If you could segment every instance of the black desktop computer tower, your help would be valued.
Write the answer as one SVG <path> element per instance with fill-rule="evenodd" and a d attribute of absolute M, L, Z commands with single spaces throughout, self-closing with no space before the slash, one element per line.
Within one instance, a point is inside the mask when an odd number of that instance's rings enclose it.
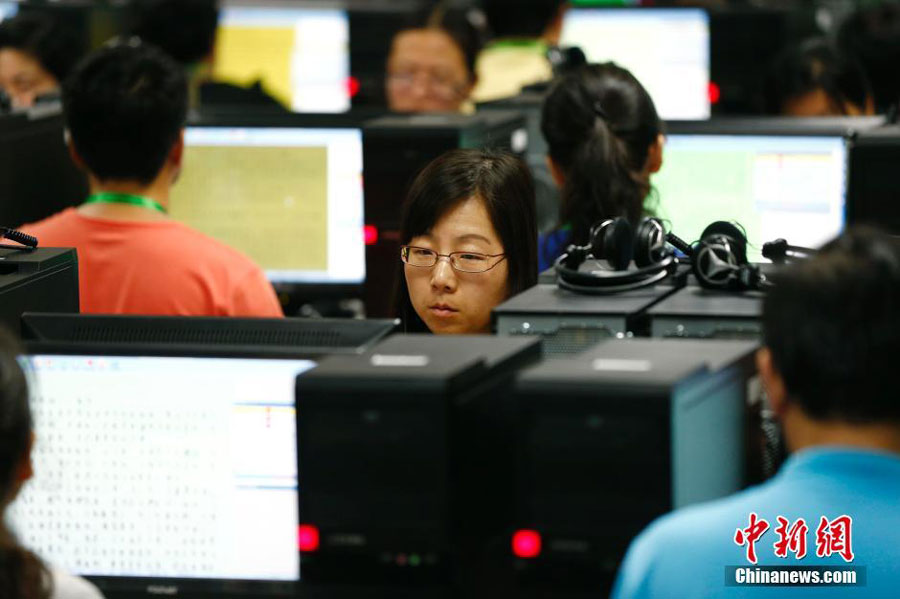
<path fill-rule="evenodd" d="M 434 159 L 450 150 L 461 148 L 500 148 L 523 156 L 529 144 L 525 117 L 518 112 L 497 112 L 467 115 L 433 114 L 387 116 L 367 122 L 363 129 L 365 214 L 365 222 L 375 234 L 375 241 L 366 247 L 366 282 L 365 296 L 367 317 L 393 316 L 392 293 L 400 271 L 399 240 L 401 209 L 409 187 L 420 171 Z"/>
<path fill-rule="evenodd" d="M 762 334 L 762 326 L 761 319 L 764 294 L 756 291 L 748 291 L 739 293 L 709 290 L 696 286 L 686 286 L 655 305 L 648 310 L 652 337 L 674 338 L 759 340 Z"/>
<path fill-rule="evenodd" d="M 544 340 L 544 351 L 547 355 L 572 354 L 580 352 L 606 339 L 646 334 L 648 326 L 647 310 L 676 291 L 676 287 L 661 285 L 622 293 L 603 295 L 585 295 L 561 289 L 555 284 L 539 284 L 497 306 L 492 313 L 493 329 L 500 336 L 538 336 Z"/>
<path fill-rule="evenodd" d="M 514 569 L 519 589 L 590 592 L 595 597 L 607 593 L 629 542 L 656 517 L 685 505 L 729 495 L 744 486 L 745 401 L 754 384 L 754 342 L 637 339 L 605 342 L 590 351 L 562 360 L 547 360 L 520 373 L 515 388 L 517 417 L 516 520 L 510 541 Z"/>
<path fill-rule="evenodd" d="M 79 309 L 79 285 L 77 256 L 74 248 L 38 248 L 33 250 L 0 249 L 0 323 L 18 335 L 20 331 L 20 318 L 24 312 L 64 312 L 77 313 Z"/>
<path fill-rule="evenodd" d="M 313 550 L 301 550 L 303 578 L 312 586 L 334 584 L 365 586 L 367 592 L 380 588 L 419 588 L 425 597 L 438 589 L 457 590 L 479 576 L 484 538 L 504 539 L 511 515 L 513 442 L 511 396 L 505 392 L 517 370 L 540 358 L 538 339 L 476 336 L 395 335 L 360 357 L 330 357 L 297 379 L 300 522 L 315 541 Z"/>

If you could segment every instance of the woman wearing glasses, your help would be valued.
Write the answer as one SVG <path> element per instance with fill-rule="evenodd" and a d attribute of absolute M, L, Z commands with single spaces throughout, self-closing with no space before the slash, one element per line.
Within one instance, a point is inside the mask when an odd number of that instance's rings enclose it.
<path fill-rule="evenodd" d="M 445 9 L 441 4 L 422 27 L 404 30 L 394 35 L 387 63 L 386 86 L 387 99 L 390 110 L 397 112 L 470 112 L 473 108 L 470 97 L 476 81 L 475 70 L 475 60 L 481 48 L 481 34 L 473 22 L 475 14 L 470 11 L 461 9 Z"/>
<path fill-rule="evenodd" d="M 485 150 L 453 150 L 436 159 L 421 172 L 412 185 L 404 207 L 401 235 L 401 258 L 404 270 L 398 295 L 398 313 L 409 332 L 429 330 L 434 333 L 490 333 L 491 310 L 509 297 L 519 293 L 536 283 L 537 275 L 536 225 L 533 181 L 526 165 L 513 155 Z"/>

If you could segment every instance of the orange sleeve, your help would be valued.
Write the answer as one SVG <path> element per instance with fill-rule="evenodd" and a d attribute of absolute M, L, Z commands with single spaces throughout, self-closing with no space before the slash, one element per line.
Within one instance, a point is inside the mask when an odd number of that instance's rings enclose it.
<path fill-rule="evenodd" d="M 274 289 L 263 273 L 258 267 L 254 267 L 248 273 L 238 284 L 233 292 L 230 304 L 229 315 L 234 316 L 259 317 L 284 317 L 283 311 Z"/>

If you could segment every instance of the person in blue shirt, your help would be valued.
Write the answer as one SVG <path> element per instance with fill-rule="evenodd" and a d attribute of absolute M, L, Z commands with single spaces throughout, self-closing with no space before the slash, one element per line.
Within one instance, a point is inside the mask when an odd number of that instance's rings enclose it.
<path fill-rule="evenodd" d="M 858 229 L 828 244 L 817 257 L 794 266 L 780 276 L 764 301 L 764 347 L 758 354 L 759 372 L 773 410 L 781 421 L 790 456 L 774 479 L 728 498 L 679 510 L 655 521 L 633 541 L 619 572 L 612 597 L 634 599 L 647 598 L 896 597 L 900 591 L 900 402 L 897 397 L 896 361 L 900 351 L 900 244 L 893 237 Z M 814 573 L 769 572 L 770 568 L 821 566 L 855 568 L 856 586 L 821 584 L 813 586 L 748 586 L 775 575 L 778 581 L 814 577 Z M 818 571 L 819 580 L 825 582 L 826 570 Z"/>
<path fill-rule="evenodd" d="M 550 90 L 543 106 L 541 128 L 549 148 L 548 161 L 553 178 L 562 190 L 559 227 L 539 237 L 538 254 L 540 271 L 549 268 L 570 243 L 587 244 L 591 227 L 606 219 L 625 216 L 635 227 L 646 212 L 645 203 L 651 191 L 650 176 L 661 169 L 663 157 L 663 126 L 652 99 L 640 82 L 627 70 L 613 63 L 586 65 L 558 80 Z"/>

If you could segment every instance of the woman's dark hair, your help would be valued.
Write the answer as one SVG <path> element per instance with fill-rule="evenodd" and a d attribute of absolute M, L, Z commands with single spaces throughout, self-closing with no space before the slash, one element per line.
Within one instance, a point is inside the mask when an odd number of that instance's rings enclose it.
<path fill-rule="evenodd" d="M 16 359 L 15 344 L 9 334 L 0 329 L 0 597 L 14 597 L 18 599 L 44 599 L 50 597 L 51 591 L 49 574 L 42 562 L 32 553 L 19 545 L 13 534 L 8 530 L 2 517 L 7 503 L 12 500 L 17 484 L 16 473 L 28 450 L 32 429 L 32 421 L 28 400 L 28 391 L 25 376 Z"/>
<path fill-rule="evenodd" d="M 487 37 L 484 14 L 475 7 L 459 7 L 451 6 L 444 2 L 440 2 L 431 13 L 424 25 L 425 28 L 441 30 L 447 34 L 458 46 L 464 57 L 470 81 L 476 79 L 475 68 L 477 58 L 485 44 Z"/>
<path fill-rule="evenodd" d="M 508 269 L 507 292 L 510 297 L 534 285 L 537 280 L 537 236 L 534 183 L 528 167 L 518 158 L 506 152 L 481 149 L 466 149 L 447 152 L 433 161 L 420 172 L 410 188 L 403 209 L 401 229 L 401 244 L 408 244 L 414 237 L 426 234 L 451 210 L 465 200 L 476 197 L 482 200 L 507 257 Z M 405 279 L 401 271 L 396 294 L 397 316 L 401 317 L 408 332 L 423 332 L 429 330 L 412 308 Z M 398 253 L 397 264 L 401 265 Z"/>
<path fill-rule="evenodd" d="M 71 71 L 84 53 L 85 49 L 73 31 L 49 16 L 40 14 L 21 14 L 0 23 L 0 48 L 13 48 L 32 56 L 61 84 Z"/>
<path fill-rule="evenodd" d="M 559 79 L 550 90 L 543 107 L 541 128 L 549 147 L 549 155 L 566 176 L 560 209 L 560 225 L 571 225 L 573 243 L 587 243 L 590 228 L 602 219 L 624 216 L 635 226 L 644 212 L 644 204 L 650 192 L 649 179 L 642 174 L 647 161 L 649 149 L 663 131 L 663 126 L 650 96 L 637 79 L 627 70 L 613 63 L 587 65 Z"/>
<path fill-rule="evenodd" d="M 823 90 L 836 110 L 841 113 L 846 113 L 845 105 L 849 102 L 859 107 L 863 111 L 872 95 L 871 87 L 860 65 L 855 61 L 845 56 L 835 47 L 824 39 L 815 38 L 788 48 L 775 59 L 767 80 L 765 91 L 767 112 L 771 114 L 783 114 L 786 102 L 819 89 Z"/>

